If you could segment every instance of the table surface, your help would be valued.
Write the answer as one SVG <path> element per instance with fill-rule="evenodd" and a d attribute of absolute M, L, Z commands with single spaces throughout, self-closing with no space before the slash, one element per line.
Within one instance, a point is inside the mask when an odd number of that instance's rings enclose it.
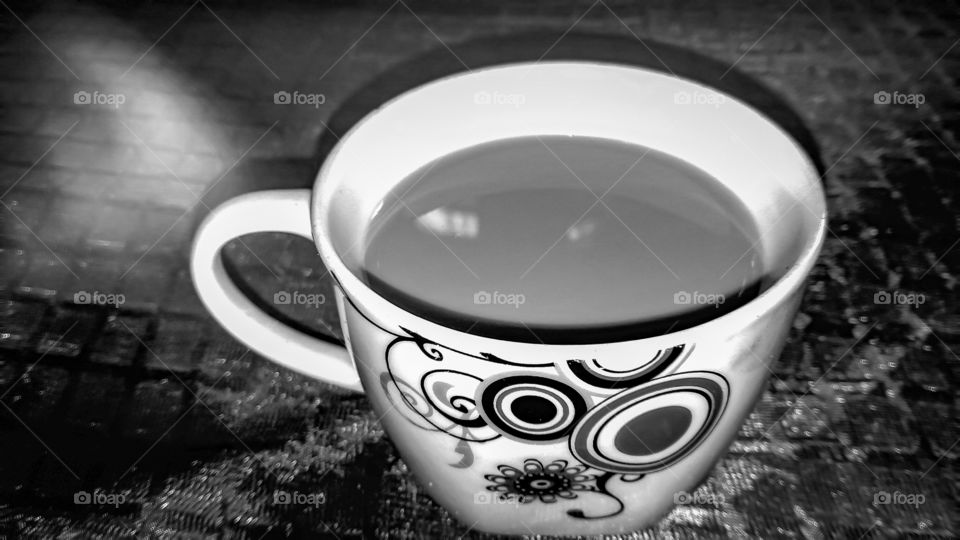
<path fill-rule="evenodd" d="M 707 503 L 681 506 L 641 537 L 937 538 L 957 536 L 960 345 L 957 287 L 960 193 L 960 44 L 960 9 L 948 3 L 829 3 L 825 1 L 634 3 L 619 0 L 434 4 L 400 0 L 393 2 L 286 3 L 272 7 L 245 2 L 144 3 L 135 8 L 57 3 L 0 9 L 0 391 L 0 537 L 433 537 L 484 536 L 456 522 L 418 487 L 362 397 L 309 380 L 271 364 L 232 339 L 203 310 L 188 278 L 186 250 L 195 221 L 218 201 L 248 189 L 309 185 L 325 153 L 357 118 L 396 92 L 439 75 L 514 59 L 601 58 L 652 66 L 722 86 L 783 123 L 821 161 L 829 200 L 830 232 L 781 359 L 775 364 L 767 390 L 727 454 L 698 492 Z M 331 294 L 329 281 L 308 242 L 277 235 L 256 235 L 230 245 L 226 256 L 251 291 L 265 299 L 280 289 Z M 335 306 L 284 308 L 284 315 L 320 333 L 340 337 Z M 276 490 L 323 494 L 325 502 L 314 506 L 272 504 Z M 324 94 L 323 105 L 276 106 L 274 91 Z M 119 306 L 84 303 L 84 294 L 113 295 Z M 892 103 L 876 103 L 877 92 L 889 92 Z"/>

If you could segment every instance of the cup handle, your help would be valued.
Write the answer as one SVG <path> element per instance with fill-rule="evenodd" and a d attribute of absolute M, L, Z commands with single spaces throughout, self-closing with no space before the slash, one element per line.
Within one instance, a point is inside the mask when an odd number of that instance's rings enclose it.
<path fill-rule="evenodd" d="M 215 208 L 198 227 L 192 247 L 190 266 L 194 285 L 204 305 L 217 321 L 232 335 L 258 353 L 287 368 L 338 386 L 362 392 L 358 374 L 345 347 L 306 334 L 272 317 L 255 305 L 232 281 L 225 270 L 220 254 L 224 244 L 237 237 L 254 232 L 276 232 L 296 234 L 312 241 L 310 210 L 311 191 L 304 189 L 253 192 L 236 197 Z"/>

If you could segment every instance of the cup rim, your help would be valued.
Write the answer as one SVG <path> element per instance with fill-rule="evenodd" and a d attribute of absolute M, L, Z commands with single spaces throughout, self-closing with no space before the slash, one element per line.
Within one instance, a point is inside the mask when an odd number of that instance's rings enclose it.
<path fill-rule="evenodd" d="M 572 60 L 545 60 L 536 62 L 511 62 L 448 75 L 407 90 L 385 102 L 362 118 L 343 135 L 325 159 L 314 182 L 311 200 L 311 224 L 316 246 L 329 273 L 342 290 L 346 300 L 367 316 L 388 327 L 407 330 L 393 321 L 397 317 L 417 320 L 418 328 L 427 328 L 437 334 L 478 342 L 507 342 L 511 344 L 556 347 L 586 346 L 617 343 L 658 342 L 670 343 L 687 341 L 691 333 L 717 328 L 741 328 L 772 310 L 803 284 L 814 264 L 825 240 L 827 228 L 826 200 L 821 178 L 809 155 L 790 134 L 765 114 L 734 96 L 698 81 L 649 68 L 616 62 Z M 754 298 L 723 314 L 676 330 L 653 334 L 639 332 L 625 339 L 594 339 L 589 336 L 609 329 L 610 325 L 593 328 L 588 326 L 576 331 L 564 327 L 562 339 L 543 341 L 538 334 L 531 332 L 531 339 L 516 339 L 511 325 L 503 325 L 508 331 L 504 333 L 497 330 L 494 323 L 492 332 L 476 333 L 459 330 L 401 307 L 382 295 L 360 279 L 349 269 L 332 242 L 330 214 L 329 210 L 335 190 L 332 182 L 325 181 L 338 157 L 356 132 L 360 131 L 382 111 L 409 96 L 452 80 L 476 75 L 484 72 L 526 68 L 538 65 L 625 69 L 677 80 L 684 85 L 704 88 L 738 104 L 759 118 L 765 125 L 784 138 L 797 155 L 813 193 L 814 209 L 807 208 L 817 222 L 815 234 L 802 240 L 803 246 L 788 268 Z M 645 323 L 626 323 L 623 334 L 629 336 L 629 327 L 641 326 Z"/>

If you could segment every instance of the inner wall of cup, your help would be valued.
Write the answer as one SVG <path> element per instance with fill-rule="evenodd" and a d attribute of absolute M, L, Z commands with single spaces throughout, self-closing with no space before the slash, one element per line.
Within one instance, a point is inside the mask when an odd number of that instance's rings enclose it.
<path fill-rule="evenodd" d="M 367 227 L 394 186 L 427 163 L 461 149 L 504 138 L 554 135 L 599 137 L 635 143 L 677 156 L 705 171 L 731 189 L 751 212 L 761 234 L 759 241 L 766 278 L 764 289 L 777 282 L 815 240 L 821 206 L 816 189 L 817 176 L 799 148 L 782 132 L 747 106 L 693 82 L 650 71 L 613 65 L 559 62 L 492 68 L 436 81 L 390 102 L 360 124 L 342 142 L 321 173 L 320 197 L 330 197 L 322 206 L 326 213 L 318 222 L 346 267 L 360 278 Z"/>

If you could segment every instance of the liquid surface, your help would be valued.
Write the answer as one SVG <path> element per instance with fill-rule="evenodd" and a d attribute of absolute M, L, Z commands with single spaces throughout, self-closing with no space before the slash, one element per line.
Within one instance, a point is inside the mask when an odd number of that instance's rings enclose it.
<path fill-rule="evenodd" d="M 570 329 L 621 330 L 645 325 L 650 334 L 689 327 L 734 309 L 758 294 L 763 273 L 756 225 L 741 201 L 715 178 L 680 159 L 648 148 L 610 140 L 553 136 L 507 139 L 466 149 L 428 164 L 395 187 L 374 218 L 366 237 L 362 275 L 369 285 L 395 304 L 436 322 L 475 333 L 533 341 L 564 342 L 563 332 Z"/>

